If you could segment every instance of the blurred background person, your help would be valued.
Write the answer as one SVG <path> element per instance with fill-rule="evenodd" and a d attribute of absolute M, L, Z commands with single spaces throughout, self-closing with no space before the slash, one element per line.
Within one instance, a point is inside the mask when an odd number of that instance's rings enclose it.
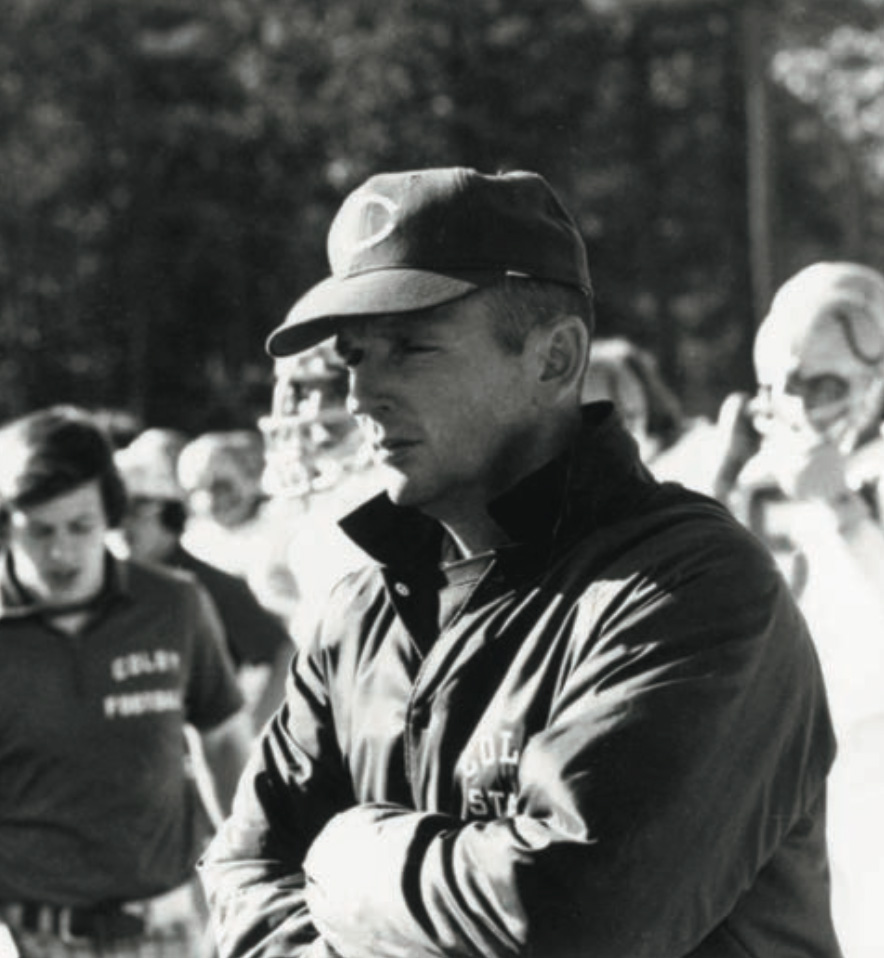
<path fill-rule="evenodd" d="M 82 410 L 66 406 L 42 410 L 15 420 L 0 430 L 0 522 L 8 543 L 0 575 L 0 906 L 0 924 L 24 958 L 189 956 L 202 944 L 203 922 L 193 867 L 211 830 L 195 782 L 186 774 L 185 725 L 199 729 L 219 808 L 228 811 L 251 733 L 216 613 L 205 591 L 188 577 L 115 558 L 105 547 L 107 532 L 124 517 L 125 490 L 104 431 Z"/>
<path fill-rule="evenodd" d="M 186 435 L 176 430 L 153 428 L 144 431 L 125 448 L 115 453 L 115 462 L 123 477 L 128 495 L 128 505 L 121 524 L 121 531 L 127 553 L 136 560 L 175 567 L 192 573 L 209 593 L 220 615 L 229 651 L 256 730 L 261 726 L 281 701 L 293 645 L 282 621 L 258 602 L 246 581 L 196 557 L 183 546 L 181 540 L 187 521 L 186 497 L 177 477 L 177 464 L 180 453 L 188 441 Z"/>
<path fill-rule="evenodd" d="M 677 481 L 703 492 L 711 491 L 710 475 L 714 465 L 713 429 L 708 419 L 687 417 L 677 394 L 666 384 L 653 353 L 622 337 L 599 338 L 593 342 L 583 389 L 583 402 L 610 400 L 617 409 L 625 425 L 637 442 L 643 461 L 658 479 Z"/>
<path fill-rule="evenodd" d="M 684 427 L 684 416 L 681 404 L 674 392 L 665 384 L 653 355 L 623 337 L 597 339 L 593 343 L 583 393 L 583 402 L 607 399 L 613 402 L 626 426 L 638 443 L 643 460 L 649 464 L 678 441 Z"/>
<path fill-rule="evenodd" d="M 717 494 L 771 546 L 802 605 L 822 660 L 840 749 L 830 781 L 829 833 L 833 873 L 833 906 L 846 956 L 868 958 L 884 954 L 884 931 L 879 914 L 884 895 L 884 730 L 884 540 L 880 499 L 884 460 L 881 420 L 884 403 L 884 275 L 855 263 L 823 262 L 804 268 L 780 287 L 756 336 L 754 354 L 758 383 L 757 396 L 733 395 L 724 404 L 719 421 L 724 453 L 716 481 Z"/>
<path fill-rule="evenodd" d="M 188 442 L 178 458 L 178 478 L 186 495 L 190 514 L 182 540 L 183 547 L 200 559 L 246 580 L 261 604 L 280 618 L 294 635 L 293 624 L 299 596 L 299 589 L 289 565 L 288 554 L 291 529 L 274 514 L 262 483 L 265 467 L 264 441 L 260 432 L 256 429 L 207 432 Z"/>
<path fill-rule="evenodd" d="M 275 385 L 271 413 L 258 421 L 266 444 L 265 490 L 270 494 L 276 517 L 292 533 L 287 550 L 288 564 L 297 582 L 299 595 L 295 634 L 309 634 L 334 583 L 365 561 L 362 553 L 337 525 L 337 521 L 381 489 L 380 478 L 355 420 L 346 407 L 347 373 L 331 342 L 325 342 L 303 353 L 275 361 Z"/>

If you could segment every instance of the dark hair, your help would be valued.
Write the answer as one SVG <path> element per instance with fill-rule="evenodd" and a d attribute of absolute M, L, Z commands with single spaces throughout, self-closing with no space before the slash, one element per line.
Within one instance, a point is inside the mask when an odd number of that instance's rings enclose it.
<path fill-rule="evenodd" d="M 159 520 L 164 529 L 177 536 L 181 536 L 185 528 L 188 516 L 187 510 L 183 502 L 175 500 L 163 500 L 161 509 L 159 515 Z"/>
<path fill-rule="evenodd" d="M 104 430 L 85 410 L 69 405 L 59 405 L 35 412 L 13 421 L 0 429 L 0 522 L 5 525 L 10 510 L 40 505 L 67 493 L 88 482 L 98 480 L 104 508 L 109 527 L 117 526 L 125 513 L 126 495 L 122 479 L 114 463 L 112 446 Z"/>
<path fill-rule="evenodd" d="M 553 282 L 518 277 L 507 277 L 500 282 L 472 294 L 484 296 L 491 314 L 497 339 L 506 350 L 513 353 L 521 353 L 530 330 L 538 326 L 545 326 L 566 315 L 576 315 L 586 326 L 591 338 L 594 328 L 595 319 L 592 294 L 577 287 Z"/>
<path fill-rule="evenodd" d="M 647 404 L 648 415 L 647 430 L 648 434 L 660 440 L 663 448 L 667 448 L 678 439 L 684 429 L 684 414 L 678 397 L 663 380 L 656 359 L 652 353 L 621 337 L 598 339 L 593 345 L 588 366 L 587 376 L 599 378 L 605 376 L 611 400 L 618 406 L 619 400 L 620 382 L 622 378 L 621 369 L 628 369 L 642 388 Z"/>

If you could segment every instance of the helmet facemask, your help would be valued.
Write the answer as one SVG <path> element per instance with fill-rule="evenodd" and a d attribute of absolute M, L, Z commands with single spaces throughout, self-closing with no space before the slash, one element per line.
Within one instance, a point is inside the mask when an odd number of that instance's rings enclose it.
<path fill-rule="evenodd" d="M 271 414 L 258 420 L 265 442 L 267 465 L 264 478 L 265 491 L 270 495 L 297 496 L 333 486 L 344 472 L 362 464 L 365 458 L 362 441 L 353 418 L 346 409 L 347 371 L 328 342 L 305 352 L 277 360 Z"/>

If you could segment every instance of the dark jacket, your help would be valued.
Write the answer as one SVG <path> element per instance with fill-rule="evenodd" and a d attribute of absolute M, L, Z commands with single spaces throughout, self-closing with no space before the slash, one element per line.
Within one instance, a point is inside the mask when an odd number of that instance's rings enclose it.
<path fill-rule="evenodd" d="M 437 564 L 442 530 L 434 523 L 381 497 L 344 520 L 345 527 L 379 563 L 340 583 L 314 642 L 301 649 L 284 705 L 258 746 L 243 778 L 232 818 L 223 827 L 202 865 L 226 956 L 296 956 L 319 931 L 346 958 L 531 955 L 540 958 L 832 958 L 839 954 L 830 923 L 825 842 L 825 780 L 835 752 L 822 677 L 803 621 L 769 555 L 714 501 L 650 478 L 607 403 L 587 407 L 583 433 L 568 455 L 546 466 L 493 504 L 492 513 L 518 545 L 501 551 L 451 623 L 425 655 L 409 633 L 410 603 Z"/>

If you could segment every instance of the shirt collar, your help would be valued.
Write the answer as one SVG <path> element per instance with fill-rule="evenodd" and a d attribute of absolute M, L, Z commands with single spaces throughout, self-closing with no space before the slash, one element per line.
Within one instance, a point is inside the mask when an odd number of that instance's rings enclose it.
<path fill-rule="evenodd" d="M 129 581 L 130 577 L 127 563 L 114 557 L 110 552 L 105 552 L 105 575 L 104 586 L 98 595 L 87 601 L 63 606 L 50 606 L 33 600 L 16 577 L 11 553 L 7 550 L 0 563 L 0 619 L 19 619 L 35 616 L 51 616 L 88 609 L 101 612 L 118 599 L 127 598 L 130 594 Z"/>
<path fill-rule="evenodd" d="M 546 556 L 594 529 L 611 523 L 628 514 L 657 487 L 655 482 L 639 458 L 637 443 L 625 429 L 611 402 L 603 401 L 583 406 L 581 428 L 566 452 L 529 475 L 488 505 L 490 514 L 515 544 L 531 548 L 501 550 L 514 562 L 522 563 L 527 557 Z M 444 532 L 439 523 L 412 508 L 394 505 L 383 492 L 344 517 L 339 523 L 344 532 L 370 556 L 384 565 L 405 569 L 416 562 L 437 561 Z"/>

